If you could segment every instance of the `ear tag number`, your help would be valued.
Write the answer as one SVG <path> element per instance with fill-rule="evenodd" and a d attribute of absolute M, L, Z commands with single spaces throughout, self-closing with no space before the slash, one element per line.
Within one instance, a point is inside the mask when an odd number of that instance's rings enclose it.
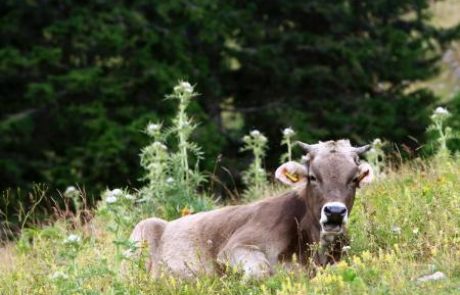
<path fill-rule="evenodd" d="M 291 181 L 295 183 L 299 181 L 299 178 L 297 174 L 292 174 L 287 171 L 284 171 L 284 175 Z"/>

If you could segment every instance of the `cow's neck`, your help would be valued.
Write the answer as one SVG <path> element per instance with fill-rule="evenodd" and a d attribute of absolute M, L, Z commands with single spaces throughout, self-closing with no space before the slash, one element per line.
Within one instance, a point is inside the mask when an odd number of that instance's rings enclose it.
<path fill-rule="evenodd" d="M 306 242 L 310 244 L 319 243 L 321 238 L 321 227 L 319 221 L 315 216 L 314 212 L 314 208 L 311 207 L 307 201 L 309 197 L 306 188 L 301 189 L 298 193 L 305 203 L 305 214 L 299 225 L 299 229 L 306 235 Z"/>

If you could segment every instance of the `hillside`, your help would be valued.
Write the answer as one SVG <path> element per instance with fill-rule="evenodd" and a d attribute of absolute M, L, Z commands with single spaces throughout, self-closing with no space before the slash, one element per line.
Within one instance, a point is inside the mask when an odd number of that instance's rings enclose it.
<path fill-rule="evenodd" d="M 204 278 L 191 282 L 184 282 L 165 277 L 158 281 L 152 281 L 135 263 L 125 276 L 120 273 L 121 254 L 114 242 L 127 237 L 129 227 L 124 231 L 114 230 L 111 216 L 103 208 L 114 204 L 101 203 L 99 211 L 90 223 L 82 226 L 62 219 L 52 225 L 39 229 L 26 229 L 18 243 L 3 248 L 0 257 L 0 294 L 9 294 L 182 294 L 338 294 L 429 294 L 458 294 L 460 286 L 460 205 L 459 159 L 439 162 L 419 162 L 404 166 L 359 192 L 350 225 L 351 248 L 343 261 L 336 265 L 319 271 L 311 281 L 305 273 L 281 273 L 264 281 L 247 283 L 241 282 L 238 274 L 232 274 L 219 278 Z M 446 277 L 438 281 L 418 282 L 416 278 L 441 271 Z M 129 217 L 129 204 L 124 204 L 124 216 Z"/>

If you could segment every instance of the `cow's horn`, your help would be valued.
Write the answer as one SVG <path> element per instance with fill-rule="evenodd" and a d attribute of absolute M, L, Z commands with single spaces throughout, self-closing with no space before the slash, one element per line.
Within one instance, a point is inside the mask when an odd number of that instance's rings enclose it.
<path fill-rule="evenodd" d="M 360 146 L 362 147 L 357 147 L 353 148 L 353 152 L 354 152 L 359 155 L 360 155 L 367 152 L 368 151 L 373 147 L 369 144 L 368 145 Z"/>
<path fill-rule="evenodd" d="M 316 144 L 312 145 L 304 143 L 300 141 L 297 141 L 296 144 L 302 148 L 306 153 L 310 153 L 311 152 L 317 148 L 317 145 Z"/>

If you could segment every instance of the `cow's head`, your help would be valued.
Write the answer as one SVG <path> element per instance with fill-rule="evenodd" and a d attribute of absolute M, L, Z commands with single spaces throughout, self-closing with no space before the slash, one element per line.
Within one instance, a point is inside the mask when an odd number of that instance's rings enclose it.
<path fill-rule="evenodd" d="M 300 142 L 297 143 L 306 152 L 302 164 L 295 162 L 289 162 L 282 165 L 278 168 L 275 174 L 277 179 L 286 184 L 293 186 L 306 186 L 307 206 L 315 219 L 319 221 L 322 234 L 336 235 L 342 233 L 353 205 L 356 189 L 365 184 L 369 183 L 373 177 L 373 173 L 369 164 L 360 162 L 359 156 L 370 149 L 369 145 L 358 147 L 352 147 L 348 140 L 321 142 L 317 144 L 311 145 Z"/>

